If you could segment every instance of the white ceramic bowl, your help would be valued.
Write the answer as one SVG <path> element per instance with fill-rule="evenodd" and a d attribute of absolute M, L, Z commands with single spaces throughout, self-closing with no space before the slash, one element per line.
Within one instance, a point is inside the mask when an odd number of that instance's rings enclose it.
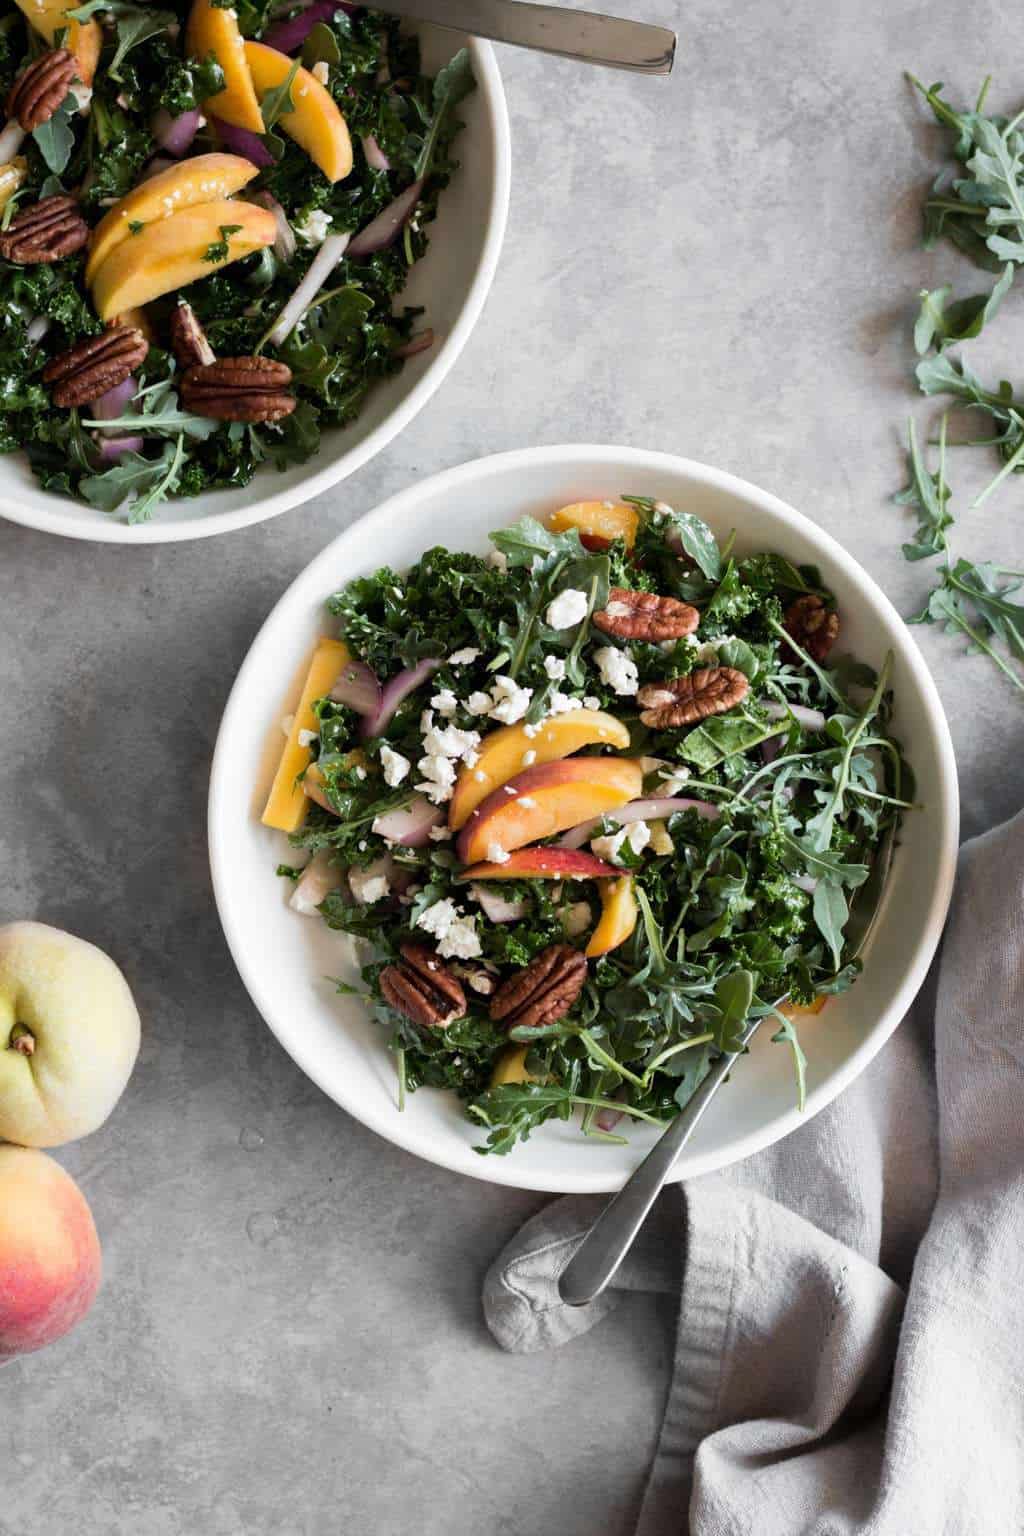
<path fill-rule="evenodd" d="M 346 428 L 326 430 L 318 456 L 283 472 L 264 467 L 247 488 L 229 489 L 162 504 L 151 522 L 134 527 L 81 503 L 44 491 L 35 479 L 23 454 L 0 456 L 0 516 L 57 535 L 105 542 L 160 543 L 212 536 L 268 519 L 316 496 L 356 471 L 389 443 L 415 416 L 440 386 L 462 350 L 484 306 L 495 273 L 504 236 L 510 193 L 510 132 L 504 91 L 491 45 L 442 28 L 419 27 L 426 70 L 435 71 L 463 46 L 470 48 L 477 88 L 458 109 L 465 126 L 456 147 L 461 166 L 442 196 L 427 255 L 411 270 L 409 283 L 395 303 L 425 307 L 424 323 L 432 326 L 440 340 L 433 348 L 410 359 L 398 374 L 374 387 L 357 421 Z"/>
<path fill-rule="evenodd" d="M 768 548 L 819 565 L 842 610 L 844 648 L 877 665 L 894 650 L 895 730 L 912 764 L 924 809 L 908 814 L 883 911 L 856 987 L 800 1026 L 808 1061 L 808 1107 L 797 1111 L 789 1053 L 772 1044 L 765 1031 L 709 1110 L 677 1166 L 680 1179 L 733 1163 L 796 1129 L 854 1080 L 891 1035 L 919 988 L 938 943 L 951 894 L 958 838 L 957 781 L 951 741 L 936 690 L 911 635 L 881 590 L 835 541 L 801 514 L 745 481 L 689 460 L 630 449 L 579 446 L 530 449 L 483 459 L 431 478 L 396 496 L 341 535 L 307 567 L 278 602 L 251 647 L 226 706 L 213 763 L 209 808 L 209 841 L 216 902 L 236 964 L 257 1008 L 298 1065 L 336 1102 L 378 1133 L 436 1164 L 493 1182 L 552 1191 L 599 1192 L 617 1188 L 651 1143 L 653 1131 L 632 1129 L 628 1148 L 586 1142 L 571 1123 L 546 1125 L 507 1157 L 481 1156 L 472 1149 L 482 1138 L 451 1094 L 421 1089 L 397 1112 L 393 1063 L 357 999 L 337 996 L 328 978 L 344 970 L 348 940 L 287 907 L 288 891 L 273 869 L 287 854 L 287 839 L 260 826 L 259 817 L 281 746 L 280 718 L 293 709 L 314 638 L 332 630 L 322 602 L 345 581 L 385 563 L 402 569 L 431 544 L 483 552 L 488 532 L 527 513 L 540 516 L 569 501 L 634 493 L 659 497 L 700 514 L 721 538 L 735 527 L 739 553 Z"/>

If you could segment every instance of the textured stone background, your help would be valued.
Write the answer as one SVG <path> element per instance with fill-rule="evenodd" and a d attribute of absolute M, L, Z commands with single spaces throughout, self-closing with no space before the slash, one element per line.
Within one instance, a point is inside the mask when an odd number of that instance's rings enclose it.
<path fill-rule="evenodd" d="M 749 476 L 806 511 L 842 539 L 907 613 L 918 604 L 927 576 L 898 555 L 907 520 L 886 501 L 903 473 L 899 435 L 910 404 L 908 328 L 916 289 L 964 274 L 953 252 L 917 249 L 917 208 L 936 137 L 900 77 L 904 65 L 971 97 L 986 69 L 998 69 L 1018 11 L 1006 0 L 976 0 L 969 13 L 945 0 L 776 0 L 771 6 L 647 0 L 636 9 L 681 30 L 680 61 L 670 82 L 649 82 L 502 51 L 514 131 L 514 196 L 506 251 L 487 311 L 447 386 L 384 457 L 316 503 L 224 540 L 138 550 L 64 542 L 0 523 L 0 918 L 38 915 L 111 949 L 131 978 L 145 1022 L 144 1054 L 125 1101 L 106 1129 L 60 1156 L 88 1190 L 105 1245 L 107 1285 L 91 1320 L 68 1341 L 5 1369 L 0 1387 L 0 1531 L 5 1536 L 527 1536 L 619 1536 L 630 1529 L 661 1411 L 672 1316 L 640 1298 L 557 1356 L 505 1358 L 488 1341 L 477 1300 L 484 1267 L 540 1198 L 476 1184 L 416 1162 L 347 1119 L 301 1076 L 261 1024 L 235 974 L 213 912 L 203 828 L 208 765 L 223 701 L 253 633 L 292 576 L 346 524 L 416 477 L 491 451 L 537 442 L 609 440 L 683 452 Z M 1017 699 L 982 660 L 963 657 L 958 641 L 917 630 L 952 717 L 970 832 L 1013 812 L 1022 800 Z M 1014 483 L 963 529 L 963 549 L 1024 566 L 1020 486 Z M 975 349 L 986 377 L 1017 357 L 1024 295 L 1012 296 L 993 343 Z M 993 100 L 1016 108 L 1024 79 L 997 79 Z"/>

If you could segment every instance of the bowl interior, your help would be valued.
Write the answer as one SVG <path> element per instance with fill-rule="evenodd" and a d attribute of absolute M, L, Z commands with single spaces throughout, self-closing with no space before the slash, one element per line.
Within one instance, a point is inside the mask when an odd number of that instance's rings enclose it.
<path fill-rule="evenodd" d="M 357 999 L 336 996 L 329 977 L 355 978 L 348 939 L 288 910 L 285 882 L 274 878 L 274 865 L 288 854 L 286 839 L 261 827 L 258 818 L 281 747 L 279 719 L 292 710 L 312 643 L 328 622 L 322 601 L 346 580 L 385 563 L 403 568 L 433 543 L 483 552 L 488 532 L 529 512 L 540 517 L 564 502 L 631 492 L 659 497 L 700 514 L 720 537 L 735 528 L 739 553 L 768 548 L 817 565 L 838 596 L 844 627 L 844 647 L 877 666 L 890 648 L 895 652 L 896 731 L 914 767 L 922 809 L 907 816 L 882 914 L 857 985 L 800 1026 L 808 1065 L 808 1105 L 802 1117 L 796 1109 L 790 1055 L 761 1032 L 744 1064 L 714 1102 L 677 1166 L 680 1179 L 726 1165 L 789 1132 L 825 1104 L 860 1072 L 894 1029 L 923 978 L 939 938 L 952 886 L 958 832 L 955 770 L 948 730 L 930 677 L 907 629 L 878 587 L 828 535 L 778 500 L 731 476 L 675 457 L 615 449 L 559 448 L 500 455 L 436 477 L 405 492 L 345 532 L 306 569 L 273 610 L 244 663 L 225 712 L 212 772 L 209 823 L 212 867 L 221 920 L 243 979 L 258 1009 L 298 1064 L 338 1103 L 383 1135 L 427 1159 L 476 1177 L 536 1189 L 593 1192 L 617 1188 L 650 1143 L 654 1132 L 632 1129 L 628 1148 L 584 1142 L 571 1124 L 548 1125 L 507 1157 L 481 1157 L 472 1150 L 481 1137 L 451 1095 L 421 1089 L 397 1113 L 393 1065 Z"/>
<path fill-rule="evenodd" d="M 470 48 L 478 88 L 458 108 L 465 126 L 458 143 L 459 170 L 442 196 L 427 255 L 411 269 L 409 283 L 395 304 L 424 307 L 423 325 L 432 325 L 438 338 L 433 348 L 410 359 L 396 376 L 381 381 L 372 391 L 358 420 L 347 427 L 326 430 L 317 457 L 281 472 L 264 467 L 248 488 L 222 490 L 163 504 L 152 522 L 133 528 L 90 507 L 41 489 L 22 454 L 0 457 L 0 516 L 57 534 L 109 542 L 151 543 L 208 536 L 266 519 L 312 497 L 352 473 L 384 447 L 414 416 L 439 386 L 456 359 L 482 309 L 500 253 L 509 196 L 509 130 L 503 90 L 491 46 L 449 30 L 425 25 L 419 29 L 425 68 L 434 73 L 463 45 Z"/>

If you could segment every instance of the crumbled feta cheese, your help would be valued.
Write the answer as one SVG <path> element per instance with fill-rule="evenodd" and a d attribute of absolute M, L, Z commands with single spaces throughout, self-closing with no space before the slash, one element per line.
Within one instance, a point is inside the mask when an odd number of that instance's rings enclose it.
<path fill-rule="evenodd" d="M 389 745 L 385 744 L 381 749 L 380 757 L 385 783 L 390 787 L 394 788 L 401 784 L 410 771 L 411 764 L 409 759 L 392 749 Z"/>
<path fill-rule="evenodd" d="M 535 763 L 537 756 L 536 750 L 530 749 L 523 754 L 521 761 L 522 767 L 527 767 L 531 766 Z"/>
<path fill-rule="evenodd" d="M 439 713 L 442 717 L 449 718 L 455 715 L 458 705 L 457 697 L 451 689 L 442 689 L 430 699 L 431 708 Z"/>
<path fill-rule="evenodd" d="M 599 649 L 594 653 L 594 660 L 598 667 L 602 682 L 609 687 L 619 696 L 634 696 L 638 688 L 638 673 L 636 664 L 626 652 L 616 647 L 607 646 Z"/>
<path fill-rule="evenodd" d="M 448 657 L 448 666 L 457 667 L 468 665 L 477 660 L 481 653 L 479 649 L 470 647 L 462 649 Z"/>
<path fill-rule="evenodd" d="M 309 211 L 303 220 L 294 223 L 292 227 L 298 238 L 307 246 L 320 246 L 329 234 L 329 227 L 332 221 L 332 216 L 319 209 Z"/>
<path fill-rule="evenodd" d="M 579 707 L 579 700 L 558 690 L 553 690 L 548 700 L 548 710 L 550 716 L 575 710 Z"/>
<path fill-rule="evenodd" d="M 372 905 L 389 894 L 390 884 L 386 874 L 380 873 L 376 866 L 372 865 L 365 869 L 356 868 L 349 871 L 348 881 L 354 898 L 360 904 Z"/>
<path fill-rule="evenodd" d="M 496 864 L 503 864 L 509 862 L 511 856 L 503 847 L 499 842 L 492 842 L 487 845 L 485 857 L 488 862 Z"/>
<path fill-rule="evenodd" d="M 314 77 L 320 84 L 326 86 L 329 81 L 329 67 L 326 60 L 320 60 L 315 63 L 310 71 Z"/>
<path fill-rule="evenodd" d="M 591 851 L 598 857 L 610 863 L 619 863 L 618 854 L 625 840 L 627 829 L 622 827 L 614 833 L 596 837 L 590 840 Z"/>
<path fill-rule="evenodd" d="M 508 564 L 507 558 L 503 552 L 493 548 L 486 556 L 486 563 L 498 571 L 505 572 Z"/>
<path fill-rule="evenodd" d="M 537 736 L 541 729 L 541 724 L 526 723 L 523 727 L 523 732 L 525 736 L 531 739 Z"/>
<path fill-rule="evenodd" d="M 355 768 L 355 777 L 361 782 L 365 780 L 367 776 L 367 771 L 362 765 L 357 765 Z"/>
<path fill-rule="evenodd" d="M 421 735 L 425 735 L 433 727 L 434 719 L 433 711 L 428 709 L 421 711 L 419 724 L 419 728 Z"/>
<path fill-rule="evenodd" d="M 84 114 L 89 111 L 93 93 L 92 88 L 76 81 L 70 88 L 69 92 L 76 104 L 77 113 Z"/>
<path fill-rule="evenodd" d="M 283 733 L 286 737 L 290 737 L 294 722 L 294 715 L 290 714 L 283 717 L 280 721 L 280 727 Z"/>
<path fill-rule="evenodd" d="M 316 731 L 304 728 L 299 730 L 297 734 L 297 742 L 300 747 L 308 747 L 314 742 L 318 740 L 318 734 Z"/>
<path fill-rule="evenodd" d="M 660 792 L 670 796 L 675 795 L 678 790 L 684 786 L 691 776 L 691 770 L 687 767 L 679 765 L 670 767 L 662 776 L 661 781 L 658 786 Z"/>
<path fill-rule="evenodd" d="M 485 971 L 476 971 L 469 974 L 467 978 L 469 986 L 480 995 L 487 996 L 491 995 L 495 988 L 495 980 Z"/>
<path fill-rule="evenodd" d="M 490 712 L 493 702 L 489 694 L 481 691 L 475 691 L 470 694 L 466 704 L 467 711 L 473 716 L 485 715 Z"/>
<path fill-rule="evenodd" d="M 441 728 L 431 727 L 424 735 L 423 742 L 424 750 L 427 755 L 442 755 L 450 758 L 467 760 L 473 754 L 475 762 L 475 750 L 480 742 L 480 734 L 475 731 L 465 730 L 449 725 Z"/>
<path fill-rule="evenodd" d="M 505 724 L 513 724 L 520 720 L 527 712 L 534 692 L 529 688 L 521 688 L 511 677 L 499 675 L 491 688 L 492 706 L 489 711 L 490 718 Z"/>
<path fill-rule="evenodd" d="M 451 760 L 442 756 L 426 756 L 420 759 L 417 766 L 420 772 L 424 774 L 424 780 L 416 784 L 416 789 L 427 796 L 436 806 L 450 799 L 455 780 L 455 767 Z"/>
<path fill-rule="evenodd" d="M 565 932 L 568 937 L 577 937 L 589 928 L 592 922 L 592 909 L 587 901 L 569 904 L 558 909 L 558 916 Z"/>
<path fill-rule="evenodd" d="M 559 681 L 564 678 L 566 670 L 566 662 L 562 659 L 549 655 L 544 658 L 544 669 L 549 679 Z"/>
<path fill-rule="evenodd" d="M 633 852 L 638 855 L 647 847 L 651 839 L 651 830 L 646 821 L 640 820 L 631 824 L 627 833 L 627 840 Z"/>
<path fill-rule="evenodd" d="M 585 696 L 583 700 L 583 708 L 593 711 L 599 711 L 601 708 L 601 702 L 599 698 L 595 696 Z"/>
<path fill-rule="evenodd" d="M 547 624 L 554 629 L 562 630 L 577 626 L 586 616 L 589 605 L 588 595 L 583 590 L 568 588 L 559 593 L 549 604 L 545 615 Z"/>
<path fill-rule="evenodd" d="M 481 952 L 481 944 L 477 934 L 475 916 L 465 916 L 450 898 L 445 898 L 434 903 L 419 914 L 415 924 L 438 940 L 437 951 L 440 957 L 470 959 L 478 957 Z"/>
<path fill-rule="evenodd" d="M 439 842 L 451 840 L 453 834 L 451 829 L 445 825 L 438 825 L 429 829 L 429 837 L 431 841 Z"/>

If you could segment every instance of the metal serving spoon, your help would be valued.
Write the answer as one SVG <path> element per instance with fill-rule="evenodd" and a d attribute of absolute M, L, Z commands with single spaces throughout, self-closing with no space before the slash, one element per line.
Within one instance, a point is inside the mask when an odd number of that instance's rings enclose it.
<path fill-rule="evenodd" d="M 650 74 L 667 74 L 672 71 L 677 35 L 668 29 L 634 21 L 523 0 L 374 0 L 374 9 L 418 21 L 432 23 L 480 37 L 595 64 Z"/>
<path fill-rule="evenodd" d="M 747 1025 L 738 1051 L 721 1055 L 687 1103 L 592 1226 L 559 1278 L 559 1291 L 563 1303 L 580 1307 L 594 1300 L 610 1282 L 637 1235 L 682 1150 L 691 1137 L 708 1106 L 763 1022 L 759 1017 Z M 843 962 L 847 964 L 861 953 L 877 918 L 894 852 L 896 831 L 894 823 L 887 829 L 871 867 L 871 871 L 851 909 Z"/>

